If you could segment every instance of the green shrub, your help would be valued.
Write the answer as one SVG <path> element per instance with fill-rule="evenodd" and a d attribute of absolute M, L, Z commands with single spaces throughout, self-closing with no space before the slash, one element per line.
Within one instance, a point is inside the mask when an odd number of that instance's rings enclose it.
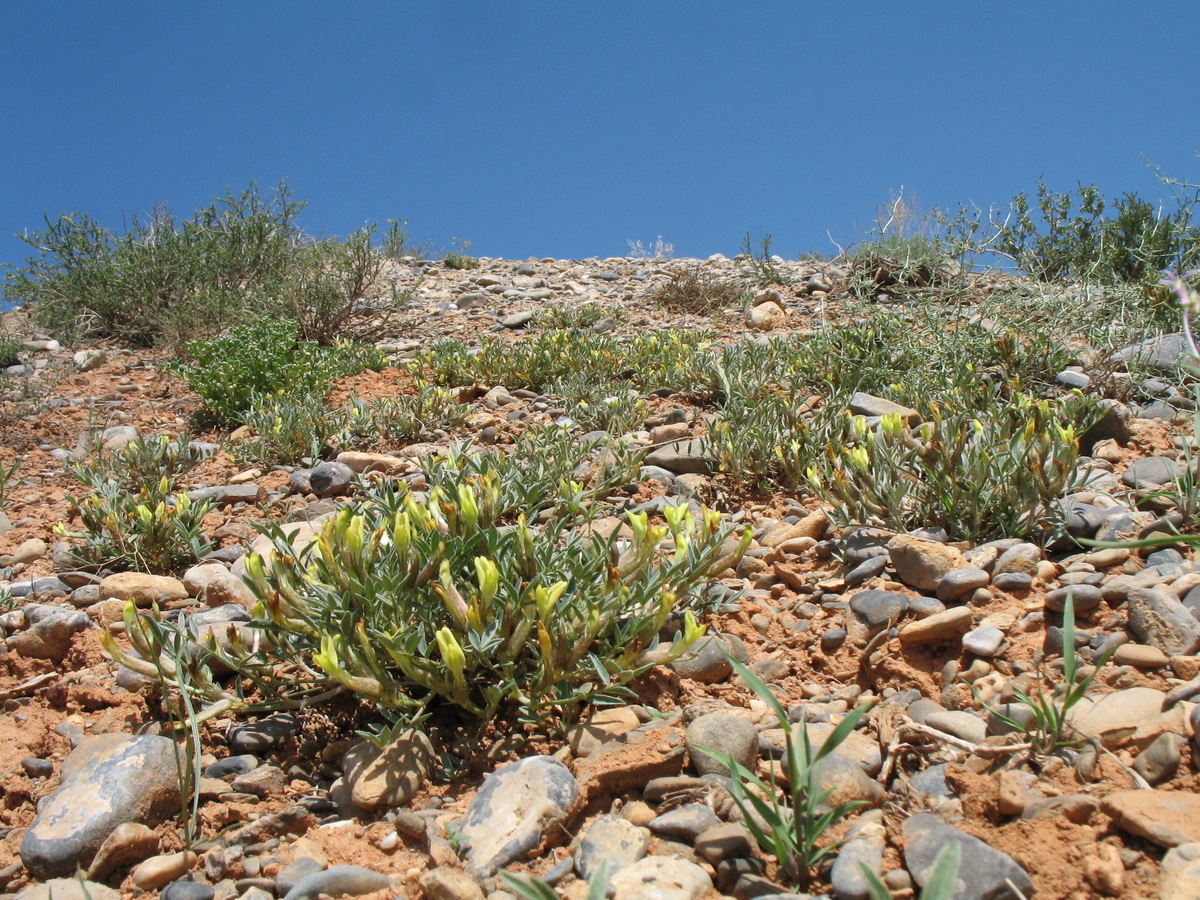
<path fill-rule="evenodd" d="M 419 386 L 416 394 L 380 397 L 367 402 L 352 396 L 347 411 L 347 440 L 352 446 L 375 448 L 391 444 L 404 444 L 431 435 L 434 430 L 454 428 L 464 423 L 472 411 L 471 405 L 458 403 L 446 388 L 424 384 Z"/>
<path fill-rule="evenodd" d="M 467 241 L 456 242 L 452 240 L 452 243 L 458 243 L 458 248 L 448 251 L 444 256 L 442 262 L 445 267 L 452 270 L 471 270 L 479 267 L 480 263 L 478 259 L 465 255 L 471 243 Z"/>
<path fill-rule="evenodd" d="M 238 326 L 215 338 L 192 341 L 186 347 L 192 362 L 171 365 L 203 399 L 204 407 L 199 418 L 202 423 L 228 425 L 239 423 L 257 402 L 264 404 L 283 394 L 314 394 L 321 398 L 326 396 L 333 378 L 388 364 L 386 358 L 378 349 L 345 344 L 326 349 L 312 342 L 298 341 L 298 324 L 281 319 L 258 324 Z"/>
<path fill-rule="evenodd" d="M 343 434 L 348 420 L 347 410 L 340 408 L 331 408 L 320 393 L 286 393 L 267 397 L 254 397 L 251 409 L 242 415 L 241 423 L 250 427 L 255 435 L 231 445 L 231 455 L 238 465 L 296 465 L 306 458 L 319 460 L 325 448 L 336 443 Z"/>
<path fill-rule="evenodd" d="M 760 242 L 758 253 L 754 248 L 749 231 L 744 236 L 741 247 L 742 254 L 737 258 L 742 272 L 753 284 L 762 287 L 770 285 L 787 285 L 791 280 L 779 267 L 774 260 L 771 251 L 772 238 L 770 234 L 765 234 Z"/>
<path fill-rule="evenodd" d="M 137 346 L 184 343 L 187 339 L 214 334 L 236 318 L 288 315 L 301 322 L 305 336 L 328 344 L 341 337 L 369 338 L 386 324 L 389 312 L 402 298 L 393 295 L 390 302 L 371 302 L 368 297 L 378 290 L 386 257 L 413 252 L 399 222 L 391 222 L 379 248 L 374 245 L 375 225 L 364 228 L 345 241 L 311 239 L 298 227 L 297 218 L 304 206 L 284 184 L 264 196 L 253 183 L 243 193 L 228 193 L 181 222 L 163 205 L 146 217 L 135 217 L 123 233 L 112 232 L 84 213 L 63 214 L 23 240 L 35 251 L 22 265 L 6 265 L 5 296 L 10 302 L 28 305 L 37 324 L 71 341 L 104 337 Z"/>

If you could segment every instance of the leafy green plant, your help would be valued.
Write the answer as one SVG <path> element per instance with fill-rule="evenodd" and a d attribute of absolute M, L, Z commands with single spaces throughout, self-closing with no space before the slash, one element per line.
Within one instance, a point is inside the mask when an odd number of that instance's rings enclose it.
<path fill-rule="evenodd" d="M 761 239 L 757 253 L 748 231 L 743 238 L 741 247 L 742 253 L 738 258 L 743 274 L 758 286 L 777 285 L 787 285 L 791 280 L 779 267 L 774 260 L 771 251 L 771 235 L 767 234 Z"/>
<path fill-rule="evenodd" d="M 449 390 L 433 385 L 421 384 L 415 395 L 400 395 L 380 397 L 369 401 L 363 401 L 356 397 L 351 397 L 347 411 L 348 440 L 353 446 L 378 447 L 388 444 L 407 443 L 431 434 L 434 430 L 455 428 L 463 424 L 471 414 L 472 406 L 458 402 Z"/>
<path fill-rule="evenodd" d="M 648 414 L 648 408 L 636 391 L 629 388 L 598 382 L 589 373 L 581 372 L 569 378 L 562 379 L 548 387 L 547 393 L 562 397 L 568 417 L 585 431 L 602 430 L 614 435 L 621 435 L 634 430 L 641 426 Z"/>
<path fill-rule="evenodd" d="M 144 484 L 135 492 L 115 481 L 98 482 L 81 500 L 72 499 L 73 511 L 80 519 L 83 531 L 71 531 L 64 522 L 55 526 L 55 533 L 66 538 L 83 541 L 83 545 L 71 551 L 82 565 L 91 568 L 118 566 L 156 573 L 170 572 L 205 556 L 209 547 L 201 527 L 202 519 L 212 507 L 208 502 L 192 502 L 185 493 L 172 494 L 170 478 L 164 477 L 157 481 Z"/>
<path fill-rule="evenodd" d="M 836 842 L 821 844 L 825 831 L 862 806 L 865 801 L 856 801 L 830 806 L 826 803 L 833 789 L 820 787 L 821 762 L 841 744 L 857 726 L 870 707 L 865 704 L 848 713 L 817 750 L 812 747 L 803 713 L 798 723 L 791 723 L 788 713 L 774 693 L 750 668 L 733 658 L 728 657 L 736 672 L 757 696 L 771 707 L 784 734 L 786 784 L 781 788 L 773 776 L 769 783 L 728 755 L 705 749 L 704 753 L 730 769 L 734 799 L 743 814 L 745 824 L 762 850 L 775 856 L 781 872 L 791 884 L 803 888 L 811 882 L 814 868 L 824 859 L 837 851 L 840 845 Z"/>
<path fill-rule="evenodd" d="M 140 435 L 119 449 L 109 450 L 99 445 L 87 459 L 67 463 L 67 472 L 92 490 L 110 481 L 129 491 L 135 492 L 145 485 L 154 484 L 164 477 L 173 485 L 178 478 L 194 469 L 204 459 L 204 454 L 185 433 L 174 440 L 166 434 L 147 437 Z M 94 444 L 97 438 L 94 433 L 90 436 Z"/>
<path fill-rule="evenodd" d="M 575 303 L 558 302 L 548 305 L 537 314 L 537 324 L 542 328 L 549 330 L 578 330 L 587 329 L 606 318 L 620 319 L 623 311 L 616 305 L 597 302 Z"/>
<path fill-rule="evenodd" d="M 1035 724 L 1028 726 L 1005 715 L 983 702 L 974 685 L 968 682 L 971 691 L 990 713 L 1014 729 L 1026 733 L 1035 753 L 1048 755 L 1058 748 L 1079 742 L 1067 737 L 1069 713 L 1085 695 L 1112 653 L 1112 647 L 1102 654 L 1090 672 L 1082 678 L 1078 677 L 1078 661 L 1075 646 L 1075 618 L 1072 591 L 1068 588 L 1063 613 L 1062 639 L 1063 643 L 1063 679 L 1053 691 L 1044 690 L 1039 672 L 1033 696 L 1014 686 L 1013 693 L 1017 701 L 1032 709 Z"/>
<path fill-rule="evenodd" d="M 252 326 L 238 326 L 215 338 L 193 341 L 186 346 L 192 362 L 171 365 L 171 369 L 179 373 L 202 398 L 205 407 L 198 419 L 207 424 L 237 424 L 254 406 L 285 393 L 309 393 L 324 397 L 335 377 L 388 363 L 378 348 L 365 349 L 348 342 L 326 349 L 312 342 L 298 341 L 298 324 L 287 320 L 275 320 Z"/>

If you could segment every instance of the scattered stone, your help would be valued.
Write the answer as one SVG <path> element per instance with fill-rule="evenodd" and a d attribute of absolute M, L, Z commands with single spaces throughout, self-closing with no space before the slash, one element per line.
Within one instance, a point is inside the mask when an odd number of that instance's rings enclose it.
<path fill-rule="evenodd" d="M 340 865 L 305 876 L 288 891 L 282 900 L 310 900 L 322 894 L 333 896 L 356 896 L 390 888 L 392 883 L 386 875 L 364 867 L 352 865 Z"/>
<path fill-rule="evenodd" d="M 234 604 L 250 609 L 254 606 L 256 599 L 253 592 L 243 580 L 230 572 L 228 568 L 218 563 L 207 563 L 189 568 L 183 577 L 183 585 L 188 594 L 211 606 Z"/>
<path fill-rule="evenodd" d="M 1172 778 L 1178 769 L 1181 759 L 1181 750 L 1184 740 L 1181 736 L 1169 732 L 1161 734 L 1144 750 L 1135 759 L 1133 767 L 1151 786 L 1156 786 L 1165 782 Z"/>
<path fill-rule="evenodd" d="M 126 822 L 116 827 L 101 844 L 87 871 L 88 878 L 99 881 L 104 881 L 110 873 L 146 859 L 157 853 L 159 846 L 158 836 L 152 829 L 140 823 Z"/>
<path fill-rule="evenodd" d="M 134 572 L 124 572 L 105 577 L 100 583 L 99 600 L 114 599 L 124 601 L 133 600 L 137 606 L 144 608 L 156 603 L 161 605 L 174 601 L 188 599 L 189 593 L 183 583 L 173 577 Z"/>
<path fill-rule="evenodd" d="M 354 472 L 346 463 L 336 462 L 324 462 L 311 469 L 308 476 L 309 485 L 312 493 L 321 498 L 343 495 L 349 492 L 353 488 Z"/>
<path fill-rule="evenodd" d="M 358 743 L 345 754 L 342 766 L 345 778 L 350 787 L 351 802 L 358 808 L 367 811 L 404 806 L 426 783 L 436 760 L 436 752 L 428 736 L 418 730 L 407 730 L 400 733 L 382 750 L 366 740 Z"/>
<path fill-rule="evenodd" d="M 574 755 L 581 758 L 589 755 L 605 743 L 626 734 L 638 727 L 641 723 L 635 711 L 631 707 L 621 706 L 597 711 L 587 722 L 574 725 L 567 732 L 567 743 Z"/>
<path fill-rule="evenodd" d="M 905 865 L 922 888 L 927 882 L 937 856 L 946 843 L 953 841 L 960 845 L 962 855 L 953 895 L 956 900 L 1019 900 L 1033 896 L 1033 883 L 1027 872 L 1006 854 L 926 813 L 917 813 L 906 820 L 903 827 Z"/>
<path fill-rule="evenodd" d="M 1122 476 L 1122 482 L 1130 488 L 1152 490 L 1174 481 L 1179 477 L 1180 470 L 1176 461 L 1172 457 L 1153 456 L 1137 459 L 1129 464 Z"/>
<path fill-rule="evenodd" d="M 524 857 L 538 848 L 542 842 L 545 830 L 563 821 L 573 809 L 580 792 L 578 782 L 566 767 L 554 757 L 528 757 L 503 766 L 488 775 L 472 800 L 458 830 L 469 843 L 467 870 L 473 874 L 488 877 L 499 867 Z"/>
<path fill-rule="evenodd" d="M 427 900 L 485 900 L 485 894 L 477 882 L 461 869 L 443 866 L 439 866 L 423 874 L 419 882 Z"/>
<path fill-rule="evenodd" d="M 713 469 L 713 462 L 705 453 L 700 439 L 679 440 L 650 451 L 645 458 L 645 464 L 659 467 L 676 474 L 709 474 Z"/>
<path fill-rule="evenodd" d="M 649 846 L 649 834 L 647 830 L 620 816 L 609 814 L 596 819 L 582 836 L 579 847 L 574 857 L 575 870 L 581 879 L 591 879 L 601 862 L 608 860 L 608 872 L 610 876 L 621 869 L 645 857 Z"/>
<path fill-rule="evenodd" d="M 60 787 L 43 800 L 21 843 L 21 859 L 32 875 L 43 879 L 68 874 L 87 862 L 110 834 L 123 822 L 154 824 L 179 811 L 179 784 L 175 744 L 164 736 L 107 734 L 85 739 L 63 762 Z"/>
<path fill-rule="evenodd" d="M 978 589 L 987 587 L 991 580 L 990 574 L 984 569 L 967 567 L 952 570 L 946 573 L 938 582 L 936 587 L 937 599 L 946 603 L 951 603 L 957 601 Z"/>
<path fill-rule="evenodd" d="M 698 864 L 681 859 L 663 856 L 650 856 L 620 870 L 610 880 L 611 900 L 699 900 L 712 890 L 712 882 L 707 873 Z"/>
<path fill-rule="evenodd" d="M 878 417 L 894 413 L 899 414 L 909 428 L 921 423 L 922 417 L 919 411 L 863 392 L 857 392 L 851 396 L 848 406 L 852 414 L 868 417 Z"/>
<path fill-rule="evenodd" d="M 900 629 L 899 636 L 903 644 L 933 644 L 954 640 L 970 629 L 973 623 L 973 614 L 969 607 L 956 607 L 907 624 Z"/>
<path fill-rule="evenodd" d="M 722 823 L 707 803 L 696 802 L 687 804 L 659 815 L 650 822 L 648 828 L 657 834 L 680 839 L 689 844 L 693 843 L 703 831 Z"/>
<path fill-rule="evenodd" d="M 962 637 L 962 645 L 964 650 L 977 656 L 991 658 L 998 652 L 1004 640 L 1004 632 L 993 626 L 983 626 L 970 631 Z"/>
<path fill-rule="evenodd" d="M 902 582 L 920 591 L 934 591 L 942 578 L 952 570 L 968 567 L 960 551 L 948 545 L 908 535 L 897 535 L 888 542 L 887 547 L 892 564 Z"/>
<path fill-rule="evenodd" d="M 1130 630 L 1140 642 L 1156 647 L 1169 656 L 1184 655 L 1194 655 L 1200 648 L 1200 623 L 1174 594 L 1165 589 L 1137 588 L 1130 591 L 1127 602 Z"/>
<path fill-rule="evenodd" d="M 1117 826 L 1130 833 L 1166 848 L 1176 847 L 1183 844 L 1200 842 L 1200 795 L 1185 791 L 1127 790 L 1110 794 L 1101 800 L 1101 811 L 1114 820 Z"/>
<path fill-rule="evenodd" d="M 1200 895 L 1200 843 L 1183 843 L 1169 850 L 1162 859 L 1160 870 L 1160 900 L 1193 900 Z"/>
<path fill-rule="evenodd" d="M 55 878 L 40 884 L 34 884 L 26 888 L 16 895 L 17 900 L 120 900 L 121 896 L 120 892 L 103 884 L 74 877 Z"/>
<path fill-rule="evenodd" d="M 160 855 L 147 859 L 137 866 L 132 875 L 133 882 L 140 889 L 146 891 L 157 890 L 170 882 L 182 877 L 198 863 L 198 855 L 191 851 L 182 851 L 176 853 Z"/>
<path fill-rule="evenodd" d="M 787 319 L 787 313 L 783 306 L 776 302 L 770 300 L 755 305 L 746 313 L 746 321 L 751 328 L 762 331 L 768 331 L 785 326 Z"/>
<path fill-rule="evenodd" d="M 712 865 L 718 865 L 723 859 L 748 857 L 752 855 L 754 843 L 752 836 L 745 826 L 735 821 L 716 825 L 707 829 L 696 838 L 694 847 L 697 854 Z"/>
<path fill-rule="evenodd" d="M 29 604 L 23 607 L 26 628 L 5 639 L 5 646 L 11 651 L 28 658 L 43 659 L 61 662 L 67 655 L 74 635 L 93 626 L 88 614 L 75 610 L 39 604 Z"/>
<path fill-rule="evenodd" d="M 758 732 L 754 725 L 744 718 L 732 713 L 714 712 L 699 717 L 690 723 L 686 730 L 685 741 L 693 767 L 701 774 L 715 774 L 729 776 L 730 770 L 728 766 L 708 755 L 707 750 L 732 759 L 751 772 L 755 771 L 758 757 Z"/>
<path fill-rule="evenodd" d="M 715 634 L 702 637 L 690 651 L 670 664 L 671 668 L 682 677 L 688 678 L 705 683 L 714 683 L 726 680 L 733 671 L 726 654 L 732 655 L 744 663 L 749 663 L 749 655 L 742 641 L 735 636 L 726 634 Z"/>

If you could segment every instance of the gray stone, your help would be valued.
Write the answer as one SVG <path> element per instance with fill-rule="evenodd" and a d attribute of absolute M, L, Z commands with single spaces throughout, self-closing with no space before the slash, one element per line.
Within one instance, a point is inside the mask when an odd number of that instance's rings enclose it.
<path fill-rule="evenodd" d="M 208 778 L 225 779 L 248 773 L 258 766 L 258 759 L 252 755 L 244 754 L 224 758 L 207 766 L 203 771 L 203 776 Z"/>
<path fill-rule="evenodd" d="M 702 832 L 722 823 L 707 803 L 696 802 L 687 804 L 659 815 L 649 822 L 649 829 L 657 834 L 680 839 L 691 845 Z"/>
<path fill-rule="evenodd" d="M 1020 542 L 1001 553 L 993 568 L 993 576 L 998 576 L 1009 573 L 1019 573 L 1034 574 L 1042 557 L 1041 548 L 1034 544 L 1026 542 Z"/>
<path fill-rule="evenodd" d="M 295 716 L 289 713 L 278 713 L 248 724 L 236 726 L 229 731 L 228 738 L 231 748 L 241 753 L 256 753 L 268 749 L 293 736 L 299 731 L 300 725 Z"/>
<path fill-rule="evenodd" d="M 522 328 L 536 317 L 536 311 L 527 311 L 509 315 L 500 319 L 500 323 L 504 328 L 515 329 Z"/>
<path fill-rule="evenodd" d="M 962 646 L 964 650 L 977 656 L 990 658 L 997 653 L 1004 641 L 1004 634 L 1000 629 L 993 626 L 984 626 L 972 630 L 962 637 Z"/>
<path fill-rule="evenodd" d="M 285 896 L 304 878 L 308 876 L 324 870 L 325 866 L 319 861 L 310 857 L 299 857 L 279 871 L 275 878 L 276 895 Z"/>
<path fill-rule="evenodd" d="M 575 870 L 581 879 L 591 879 L 601 862 L 608 860 L 608 872 L 610 876 L 621 869 L 645 857 L 649 846 L 649 832 L 620 816 L 607 814 L 595 820 L 583 835 L 574 857 Z"/>
<path fill-rule="evenodd" d="M 78 866 L 86 863 L 112 831 L 126 821 L 152 825 L 179 811 L 180 792 L 175 743 L 162 736 L 107 734 L 85 739 L 63 762 L 60 787 L 44 799 L 21 844 L 20 857 L 31 874 L 41 879 L 70 874 Z"/>
<path fill-rule="evenodd" d="M 1156 457 L 1146 457 L 1134 460 L 1126 469 L 1122 476 L 1122 482 L 1129 487 L 1139 489 L 1153 489 L 1174 481 L 1180 474 L 1179 466 L 1173 458 L 1158 456 Z"/>
<path fill-rule="evenodd" d="M 1130 345 L 1115 352 L 1111 358 L 1116 361 L 1124 363 L 1134 362 L 1141 366 L 1153 369 L 1166 374 L 1174 374 L 1178 368 L 1192 361 L 1189 344 L 1183 332 L 1177 332 L 1152 337 Z"/>
<path fill-rule="evenodd" d="M 161 900 L 213 900 L 215 893 L 214 887 L 208 884 L 186 880 L 179 880 L 171 883 L 161 890 L 160 895 Z"/>
<path fill-rule="evenodd" d="M 1129 628 L 1138 641 L 1158 648 L 1169 656 L 1185 656 L 1194 654 L 1200 647 L 1200 623 L 1174 594 L 1168 590 L 1137 588 L 1129 593 L 1127 603 L 1129 614 Z"/>
<path fill-rule="evenodd" d="M 579 784 L 565 765 L 552 756 L 528 757 L 502 766 L 487 777 L 472 800 L 458 830 L 469 842 L 467 869 L 474 875 L 489 876 L 499 867 L 526 856 L 541 844 L 544 831 L 564 821 L 573 809 L 579 796 Z"/>
<path fill-rule="evenodd" d="M 967 567 L 953 570 L 946 573 L 938 582 L 936 587 L 937 599 L 947 603 L 954 602 L 980 588 L 984 588 L 990 583 L 991 577 L 985 569 Z"/>
<path fill-rule="evenodd" d="M 1178 769 L 1181 759 L 1181 747 L 1184 738 L 1169 732 L 1165 732 L 1154 739 L 1146 749 L 1139 753 L 1132 766 L 1152 787 L 1172 779 Z"/>
<path fill-rule="evenodd" d="M 920 591 L 934 591 L 941 579 L 952 570 L 966 567 L 966 563 L 959 550 L 942 543 L 910 535 L 896 535 L 887 544 L 890 560 L 900 581 Z"/>
<path fill-rule="evenodd" d="M 671 663 L 670 667 L 680 676 L 705 683 L 714 683 L 722 681 L 729 677 L 732 672 L 732 667 L 725 654 L 731 655 L 743 663 L 749 663 L 749 656 L 744 644 L 740 639 L 733 635 L 721 634 L 713 634 L 700 639 L 688 653 Z"/>
<path fill-rule="evenodd" d="M 859 564 L 846 574 L 845 579 L 847 586 L 856 586 L 882 574 L 886 568 L 888 561 L 886 555 L 881 555 L 869 559 Z"/>
<path fill-rule="evenodd" d="M 75 634 L 92 626 L 92 622 L 88 615 L 77 610 L 38 604 L 30 604 L 23 607 L 26 629 L 8 637 L 4 642 L 8 649 L 28 658 L 44 659 L 61 662 L 69 651 L 71 642 Z"/>
<path fill-rule="evenodd" d="M 460 868 L 449 866 L 439 866 L 422 875 L 419 881 L 425 900 L 485 900 L 485 895 L 479 884 Z M 545 879 L 551 880 L 548 872 Z"/>
<path fill-rule="evenodd" d="M 946 780 L 946 764 L 938 764 L 927 768 L 911 776 L 907 783 L 909 791 L 914 793 L 918 796 L 929 796 L 941 799 L 953 798 L 954 794 Z"/>
<path fill-rule="evenodd" d="M 1118 828 L 1167 848 L 1200 841 L 1200 795 L 1187 791 L 1127 790 L 1115 792 L 1104 797 L 1101 803 L 1101 812 L 1113 819 Z"/>
<path fill-rule="evenodd" d="M 751 857 L 753 850 L 754 842 L 751 834 L 744 825 L 734 822 L 730 822 L 717 825 L 705 830 L 695 839 L 694 848 L 696 853 L 712 865 L 718 865 L 723 859 Z"/>
<path fill-rule="evenodd" d="M 334 867 L 303 877 L 284 895 L 284 900 L 308 900 L 321 894 L 355 896 L 391 888 L 391 883 L 388 876 L 365 867 L 348 865 Z"/>
<path fill-rule="evenodd" d="M 860 837 L 848 841 L 842 846 L 834 860 L 830 880 L 834 896 L 838 900 L 868 900 L 871 896 L 866 879 L 859 866 L 865 866 L 877 875 L 882 875 L 883 863 L 883 849 L 882 838 L 873 839 L 865 837 Z"/>
<path fill-rule="evenodd" d="M 1161 863 L 1160 872 L 1160 900 L 1193 900 L 1200 895 L 1200 843 L 1186 843 L 1173 848 L 1166 853 Z"/>
<path fill-rule="evenodd" d="M 45 883 L 31 885 L 16 895 L 17 900 L 120 900 L 120 892 L 103 884 L 73 877 L 53 878 Z"/>
<path fill-rule="evenodd" d="M 926 813 L 917 813 L 906 820 L 903 827 L 905 865 L 917 883 L 923 887 L 927 881 L 939 852 L 950 841 L 959 843 L 962 855 L 954 892 L 950 895 L 955 900 L 1019 900 L 1033 896 L 1033 884 L 1029 874 L 1006 854 Z"/>
<path fill-rule="evenodd" d="M 344 464 L 335 462 L 323 462 L 309 471 L 309 484 L 312 493 L 321 498 L 340 495 L 349 492 L 353 485 L 354 473 L 350 467 Z"/>
<path fill-rule="evenodd" d="M 896 623 L 906 610 L 908 605 L 907 598 L 903 595 L 883 590 L 869 590 L 856 593 L 850 600 L 849 606 L 856 619 L 866 630 L 866 637 L 872 637 Z"/>
<path fill-rule="evenodd" d="M 730 775 L 729 767 L 708 755 L 704 750 L 710 750 L 722 755 L 730 757 L 751 772 L 755 771 L 758 755 L 758 732 L 754 725 L 744 718 L 733 713 L 715 712 L 698 717 L 687 726 L 685 741 L 694 768 L 701 774 Z"/>
<path fill-rule="evenodd" d="M 982 742 L 986 736 L 986 724 L 983 719 L 970 712 L 957 710 L 949 710 L 931 714 L 925 718 L 925 723 L 930 727 L 970 742 L 977 745 Z"/>
<path fill-rule="evenodd" d="M 1063 612 L 1068 595 L 1071 596 L 1073 608 L 1076 614 L 1088 613 L 1098 607 L 1103 598 L 1103 593 L 1100 587 L 1089 584 L 1078 584 L 1054 589 L 1046 594 L 1045 603 L 1047 608 L 1056 612 Z"/>
<path fill-rule="evenodd" d="M 673 442 L 650 451 L 645 458 L 645 464 L 661 468 L 676 474 L 708 474 L 714 469 L 712 460 L 704 451 L 702 443 L 698 438 Z"/>
<path fill-rule="evenodd" d="M 852 414 L 870 417 L 874 417 L 894 413 L 898 413 L 908 426 L 919 424 L 922 420 L 921 414 L 917 410 L 862 392 L 856 392 L 850 399 L 848 406 Z"/>

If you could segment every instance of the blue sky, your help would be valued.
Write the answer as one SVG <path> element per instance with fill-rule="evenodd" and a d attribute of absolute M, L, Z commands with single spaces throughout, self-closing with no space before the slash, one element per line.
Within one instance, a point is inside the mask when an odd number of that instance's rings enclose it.
<path fill-rule="evenodd" d="M 626 255 L 630 239 L 650 244 L 660 233 L 682 257 L 736 252 L 743 233 L 773 234 L 775 251 L 788 256 L 851 242 L 872 223 L 875 207 L 902 186 L 925 205 L 1002 204 L 1041 175 L 1057 190 L 1093 181 L 1110 197 L 1131 189 L 1151 200 L 1168 198 L 1140 154 L 1174 176 L 1200 183 L 1200 79 L 1196 78 L 1200 9 L 1196 2 L 1005 3 L 417 2 L 71 3 L 41 0 L 0 7 L 0 262 L 16 262 L 26 254 L 12 233 L 40 226 L 42 214 L 82 209 L 112 227 L 163 199 L 183 215 L 228 189 L 286 180 L 308 205 L 301 222 L 314 233 L 345 234 L 367 221 L 406 218 L 412 235 L 448 250 L 452 237 L 471 241 L 470 253 L 510 258 Z"/>

